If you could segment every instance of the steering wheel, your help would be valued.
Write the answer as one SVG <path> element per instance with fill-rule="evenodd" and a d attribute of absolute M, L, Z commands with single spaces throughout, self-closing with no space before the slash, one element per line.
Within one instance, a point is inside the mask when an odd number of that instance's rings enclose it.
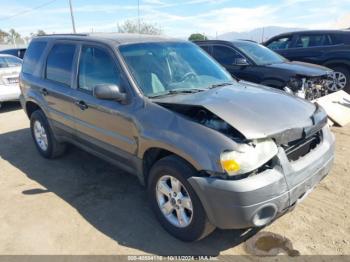
<path fill-rule="evenodd" d="M 183 82 L 188 79 L 192 79 L 197 78 L 197 75 L 193 72 L 189 72 L 187 73 L 181 78 L 180 82 Z"/>

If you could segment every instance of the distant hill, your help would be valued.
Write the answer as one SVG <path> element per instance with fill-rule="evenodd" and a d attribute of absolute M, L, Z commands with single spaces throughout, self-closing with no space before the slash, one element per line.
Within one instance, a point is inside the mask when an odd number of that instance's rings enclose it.
<path fill-rule="evenodd" d="M 255 41 L 261 43 L 259 42 L 265 41 L 270 38 L 276 35 L 287 32 L 302 30 L 305 30 L 301 28 L 290 28 L 274 26 L 269 26 L 267 27 L 261 28 L 257 28 L 250 31 L 240 32 L 230 32 L 222 34 L 217 36 L 217 39 L 224 40 L 229 40 L 227 41 L 238 39 L 247 39 Z"/>

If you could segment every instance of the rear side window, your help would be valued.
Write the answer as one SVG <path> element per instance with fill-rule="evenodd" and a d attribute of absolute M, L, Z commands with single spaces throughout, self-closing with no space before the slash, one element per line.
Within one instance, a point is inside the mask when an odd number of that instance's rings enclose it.
<path fill-rule="evenodd" d="M 91 92 L 96 85 L 100 84 L 104 84 L 119 85 L 120 78 L 120 74 L 116 67 L 113 59 L 108 52 L 100 48 L 92 47 L 85 47 L 85 45 L 82 49 L 79 70 L 79 88 L 86 91 Z"/>
<path fill-rule="evenodd" d="M 288 36 L 280 38 L 273 40 L 273 41 L 267 45 L 267 47 L 273 50 L 281 50 L 290 48 L 292 41 L 292 36 Z"/>
<path fill-rule="evenodd" d="M 43 53 L 47 43 L 43 41 L 35 41 L 30 44 L 28 49 L 26 52 L 24 57 L 22 71 L 25 73 L 29 74 L 33 74 Z"/>
<path fill-rule="evenodd" d="M 217 45 L 218 46 L 213 46 L 213 56 L 220 64 L 227 65 L 232 65 L 236 63 L 236 59 L 239 58 L 245 58 L 236 51 L 231 48 L 225 46 L 221 46 Z"/>
<path fill-rule="evenodd" d="M 313 47 L 328 46 L 333 45 L 330 35 L 326 34 L 315 34 L 311 35 L 303 35 L 299 36 L 297 41 L 296 42 L 296 48 L 304 48 Z"/>
<path fill-rule="evenodd" d="M 46 73 L 46 78 L 50 80 L 64 84 L 70 86 L 72 73 L 73 62 L 76 46 L 73 44 L 55 44 L 52 49 L 51 49 L 47 58 Z"/>

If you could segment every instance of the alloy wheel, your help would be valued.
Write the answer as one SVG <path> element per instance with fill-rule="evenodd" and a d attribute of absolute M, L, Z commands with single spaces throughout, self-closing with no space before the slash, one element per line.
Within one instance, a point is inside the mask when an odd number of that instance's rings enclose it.
<path fill-rule="evenodd" d="M 159 208 L 166 219 L 173 225 L 180 228 L 187 227 L 191 223 L 193 216 L 193 208 L 192 201 L 188 192 L 184 186 L 179 180 L 172 176 L 168 175 L 163 175 L 158 181 L 156 187 L 156 196 Z"/>
<path fill-rule="evenodd" d="M 347 84 L 347 80 L 346 75 L 341 72 L 338 71 L 334 72 L 334 80 L 329 86 L 329 90 L 334 91 L 334 92 L 337 91 L 341 90 L 345 88 Z"/>
<path fill-rule="evenodd" d="M 36 143 L 37 143 L 41 150 L 46 151 L 48 148 L 48 140 L 45 128 L 43 126 L 40 121 L 35 121 L 34 124 L 34 128 L 33 126 L 34 131 L 34 135 Z"/>

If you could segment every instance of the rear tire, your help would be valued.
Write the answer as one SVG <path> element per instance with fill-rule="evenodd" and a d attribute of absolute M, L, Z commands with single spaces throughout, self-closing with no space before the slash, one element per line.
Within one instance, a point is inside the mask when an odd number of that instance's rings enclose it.
<path fill-rule="evenodd" d="M 49 159 L 55 158 L 60 156 L 64 154 L 67 145 L 58 142 L 55 138 L 53 133 L 49 125 L 46 117 L 41 110 L 37 110 L 32 113 L 30 119 L 30 123 L 31 133 L 35 144 L 37 149 L 42 156 Z"/>
<path fill-rule="evenodd" d="M 166 231 L 182 241 L 194 241 L 202 239 L 211 233 L 215 228 L 208 220 L 207 216 L 200 200 L 187 180 L 190 177 L 196 175 L 196 170 L 183 160 L 175 156 L 168 156 L 158 161 L 151 169 L 148 182 L 148 193 L 152 209 L 159 221 Z M 179 181 L 177 183 L 179 190 L 174 189 L 173 181 Z M 163 194 L 163 189 L 161 185 L 165 185 L 166 189 L 169 193 Z M 173 198 L 174 191 L 179 193 Z M 162 205 L 161 199 L 165 199 Z M 164 208 L 166 204 L 168 208 Z M 164 207 L 161 210 L 160 206 Z"/>
<path fill-rule="evenodd" d="M 345 67 L 341 66 L 337 66 L 335 67 L 331 67 L 334 71 L 336 75 L 338 78 L 339 83 L 336 83 L 334 86 L 333 90 L 329 90 L 334 92 L 336 91 L 343 90 L 347 92 L 348 93 L 350 93 L 350 70 Z M 345 79 L 345 84 L 343 88 L 340 87 L 342 86 L 340 82 L 343 81 L 344 81 L 344 77 Z"/>

